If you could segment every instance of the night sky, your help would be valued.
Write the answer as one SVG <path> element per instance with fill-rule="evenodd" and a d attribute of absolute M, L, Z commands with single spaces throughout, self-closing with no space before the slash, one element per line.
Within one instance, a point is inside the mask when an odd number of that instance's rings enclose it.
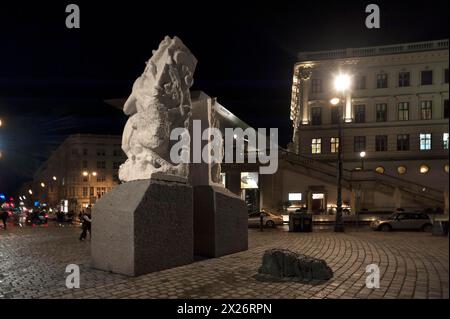
<path fill-rule="evenodd" d="M 121 111 L 104 104 L 104 99 L 128 97 L 135 79 L 143 71 L 146 61 L 165 35 L 180 37 L 199 61 L 195 75 L 194 89 L 203 90 L 253 127 L 278 127 L 280 131 L 280 144 L 285 146 L 291 137 L 291 123 L 289 119 L 292 72 L 297 52 L 441 39 L 448 38 L 449 5 L 447 1 L 253 1 L 162 1 L 156 6 L 153 1 L 75 1 L 42 2 L 15 1 L 16 5 L 0 4 L 0 118 L 5 123 L 0 129 L 0 149 L 3 155 L 0 161 L 0 193 L 12 195 L 23 182 L 32 178 L 32 174 L 68 134 L 79 133 L 121 134 L 126 118 Z M 381 29 L 367 29 L 364 24 L 366 16 L 365 8 L 368 3 L 377 3 L 381 10 Z M 67 29 L 65 7 L 70 3 L 79 4 L 81 12 L 81 29 Z"/>

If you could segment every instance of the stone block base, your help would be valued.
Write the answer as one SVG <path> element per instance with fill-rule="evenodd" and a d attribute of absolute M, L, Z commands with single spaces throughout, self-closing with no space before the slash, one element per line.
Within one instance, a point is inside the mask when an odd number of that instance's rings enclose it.
<path fill-rule="evenodd" d="M 132 276 L 136 276 L 186 264 L 193 262 L 193 194 L 192 187 L 178 182 L 157 180 L 141 180 L 121 184 L 105 195 L 96 204 L 92 212 L 92 235 L 91 248 L 92 266 L 98 269 Z"/>
<path fill-rule="evenodd" d="M 217 186 L 212 186 L 203 185 L 199 186 L 194 186 L 194 255 L 208 257 L 218 257 L 247 250 L 248 248 L 248 214 L 243 200 L 223 187 Z"/>

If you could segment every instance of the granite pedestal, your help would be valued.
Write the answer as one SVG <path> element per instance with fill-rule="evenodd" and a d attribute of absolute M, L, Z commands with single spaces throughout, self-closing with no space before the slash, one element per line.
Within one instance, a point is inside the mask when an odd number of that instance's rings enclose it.
<path fill-rule="evenodd" d="M 193 194 L 192 187 L 178 182 L 149 179 L 129 182 L 117 186 L 98 201 L 92 211 L 92 237 L 91 248 L 92 266 L 98 269 L 132 276 L 136 276 L 186 264 L 193 262 Z"/>
<path fill-rule="evenodd" d="M 248 216 L 246 207 L 242 199 L 221 186 L 209 185 L 194 186 L 194 253 L 196 256 L 213 257 L 218 257 L 247 250 L 248 248 Z"/>

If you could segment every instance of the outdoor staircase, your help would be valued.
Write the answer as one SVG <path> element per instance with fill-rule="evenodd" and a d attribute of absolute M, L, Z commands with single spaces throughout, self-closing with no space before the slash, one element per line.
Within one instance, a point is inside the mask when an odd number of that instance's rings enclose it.
<path fill-rule="evenodd" d="M 380 174 L 372 170 L 354 171 L 343 169 L 342 186 L 348 189 L 354 189 L 362 184 L 384 194 L 392 196 L 397 188 L 401 193 L 415 202 L 430 207 L 443 206 L 443 191 L 414 182 L 403 179 L 387 174 Z M 280 148 L 279 151 L 279 158 L 283 160 L 285 167 L 306 175 L 316 178 L 324 182 L 332 183 L 336 183 L 337 177 L 337 169 L 336 165 L 324 162 Z"/>

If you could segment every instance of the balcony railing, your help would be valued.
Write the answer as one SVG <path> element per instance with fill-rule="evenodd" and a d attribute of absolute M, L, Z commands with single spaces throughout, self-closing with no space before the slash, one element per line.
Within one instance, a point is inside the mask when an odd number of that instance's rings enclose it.
<path fill-rule="evenodd" d="M 353 48 L 311 52 L 300 52 L 298 56 L 301 61 L 308 61 L 332 59 L 347 58 L 361 57 L 381 55 L 424 51 L 448 49 L 449 41 L 448 39 L 441 40 L 421 42 L 393 45 L 371 47 Z"/>

